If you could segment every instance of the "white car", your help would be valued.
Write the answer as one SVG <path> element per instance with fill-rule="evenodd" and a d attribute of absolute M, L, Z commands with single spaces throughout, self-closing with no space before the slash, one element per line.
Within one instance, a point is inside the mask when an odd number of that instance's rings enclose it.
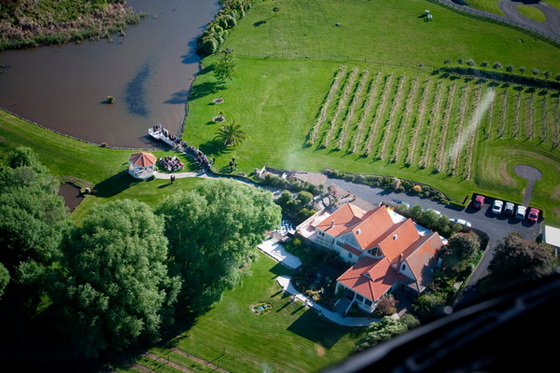
<path fill-rule="evenodd" d="M 492 212 L 495 214 L 499 214 L 502 212 L 503 204 L 504 204 L 503 201 L 499 200 L 496 199 L 493 204 L 492 208 Z"/>
<path fill-rule="evenodd" d="M 518 205 L 517 210 L 515 217 L 520 220 L 522 220 L 525 218 L 526 214 L 526 207 L 521 205 Z"/>
<path fill-rule="evenodd" d="M 457 223 L 463 225 L 467 227 L 472 227 L 471 223 L 463 219 L 451 218 L 450 221 L 454 223 Z"/>

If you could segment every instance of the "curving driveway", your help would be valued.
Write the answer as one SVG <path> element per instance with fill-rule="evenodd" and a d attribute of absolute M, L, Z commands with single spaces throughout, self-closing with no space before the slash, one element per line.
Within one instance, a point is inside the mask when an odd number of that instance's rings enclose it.
<path fill-rule="evenodd" d="M 508 18 L 512 20 L 538 30 L 546 34 L 550 34 L 556 38 L 560 38 L 560 11 L 548 4 L 540 2 L 538 3 L 532 3 L 521 1 L 503 0 L 499 0 L 498 7 L 506 16 Z M 544 13 L 547 19 L 543 22 L 537 22 L 529 19 L 519 13 L 517 9 L 519 5 L 527 5 L 538 9 Z"/>

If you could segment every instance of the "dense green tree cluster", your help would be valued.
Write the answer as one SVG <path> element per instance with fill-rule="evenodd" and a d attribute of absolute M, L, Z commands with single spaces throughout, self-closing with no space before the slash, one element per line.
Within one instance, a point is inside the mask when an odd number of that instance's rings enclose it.
<path fill-rule="evenodd" d="M 372 323 L 368 328 L 366 335 L 356 346 L 355 351 L 358 352 L 377 345 L 409 330 L 408 321 L 404 321 L 398 320 L 389 316 L 384 316 L 381 321 Z M 416 325 L 414 322 L 410 325 Z"/>
<path fill-rule="evenodd" d="M 94 206 L 78 226 L 71 222 L 63 200 L 57 193 L 59 185 L 39 162 L 37 157 L 30 149 L 19 148 L 8 157 L 8 167 L 0 168 L 0 329 L 12 345 L 25 345 L 31 339 L 36 341 L 48 335 L 50 341 L 56 341 L 82 358 L 96 357 L 109 351 L 122 351 L 130 347 L 155 342 L 160 338 L 162 328 L 171 325 L 175 316 L 203 312 L 220 297 L 222 291 L 235 285 L 242 276 L 242 270 L 252 259 L 265 231 L 273 229 L 280 223 L 280 210 L 268 192 L 230 180 L 223 180 L 207 183 L 190 192 L 180 192 L 164 200 L 155 211 L 145 204 L 135 200 L 117 200 Z"/>
<path fill-rule="evenodd" d="M 517 233 L 510 233 L 498 244 L 488 268 L 490 272 L 489 279 L 495 288 L 507 288 L 533 281 L 549 274 L 558 268 L 558 259 L 553 255 L 553 251 L 550 246 L 527 240 Z"/>
<path fill-rule="evenodd" d="M 169 240 L 170 259 L 170 267 L 173 273 L 181 277 L 183 284 L 181 289 L 180 304 L 189 307 L 192 311 L 199 312 L 203 311 L 214 302 L 218 300 L 223 290 L 230 288 L 242 277 L 242 269 L 251 259 L 254 254 L 254 249 L 262 240 L 264 231 L 275 229 L 280 223 L 280 208 L 273 203 L 271 194 L 253 187 L 246 187 L 230 180 L 218 180 L 209 188 L 207 184 L 197 187 L 193 192 L 180 192 L 166 198 L 156 210 L 156 214 L 165 217 L 165 234 Z"/>
<path fill-rule="evenodd" d="M 252 0 L 221 0 L 222 8 L 215 18 L 207 27 L 197 41 L 197 53 L 202 56 L 206 56 L 216 53 L 224 42 L 228 34 L 228 30 L 232 29 L 237 23 L 241 19 L 245 16 L 246 11 L 250 9 L 252 5 Z"/>

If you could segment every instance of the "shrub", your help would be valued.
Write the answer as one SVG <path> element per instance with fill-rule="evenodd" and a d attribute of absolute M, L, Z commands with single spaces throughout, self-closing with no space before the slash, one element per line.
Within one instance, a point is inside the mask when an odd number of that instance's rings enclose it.
<path fill-rule="evenodd" d="M 410 189 L 414 192 L 418 194 L 422 193 L 422 187 L 419 185 L 415 185 Z"/>
<path fill-rule="evenodd" d="M 389 316 L 397 312 L 397 308 L 396 307 L 398 302 L 395 298 L 390 295 L 385 295 L 380 298 L 377 303 L 375 310 L 376 315 L 383 316 Z"/>
<path fill-rule="evenodd" d="M 429 318 L 435 316 L 441 312 L 446 303 L 444 298 L 441 294 L 437 293 L 427 293 L 419 296 L 412 306 L 414 312 L 418 314 L 419 316 Z"/>
<path fill-rule="evenodd" d="M 201 43 L 198 50 L 204 55 L 209 55 L 213 54 L 217 51 L 218 47 L 218 43 L 213 37 L 209 36 L 207 36 L 201 40 Z"/>

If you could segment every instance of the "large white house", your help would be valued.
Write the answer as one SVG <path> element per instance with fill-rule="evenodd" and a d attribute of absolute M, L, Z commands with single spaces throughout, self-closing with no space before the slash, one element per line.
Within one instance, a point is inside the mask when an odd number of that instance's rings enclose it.
<path fill-rule="evenodd" d="M 419 293 L 423 291 L 432 278 L 431 274 L 436 263 L 437 252 L 444 244 L 438 233 L 425 230 L 418 226 L 410 219 L 406 219 L 383 206 L 366 211 L 350 203 L 344 205 L 330 215 L 324 212 L 309 220 L 306 225 L 301 226 L 299 233 L 314 243 L 328 249 L 338 252 L 340 256 L 352 266 L 337 279 L 337 291 L 343 290 L 346 297 L 366 312 L 373 312 L 378 299 L 397 285 L 402 284 Z"/>

